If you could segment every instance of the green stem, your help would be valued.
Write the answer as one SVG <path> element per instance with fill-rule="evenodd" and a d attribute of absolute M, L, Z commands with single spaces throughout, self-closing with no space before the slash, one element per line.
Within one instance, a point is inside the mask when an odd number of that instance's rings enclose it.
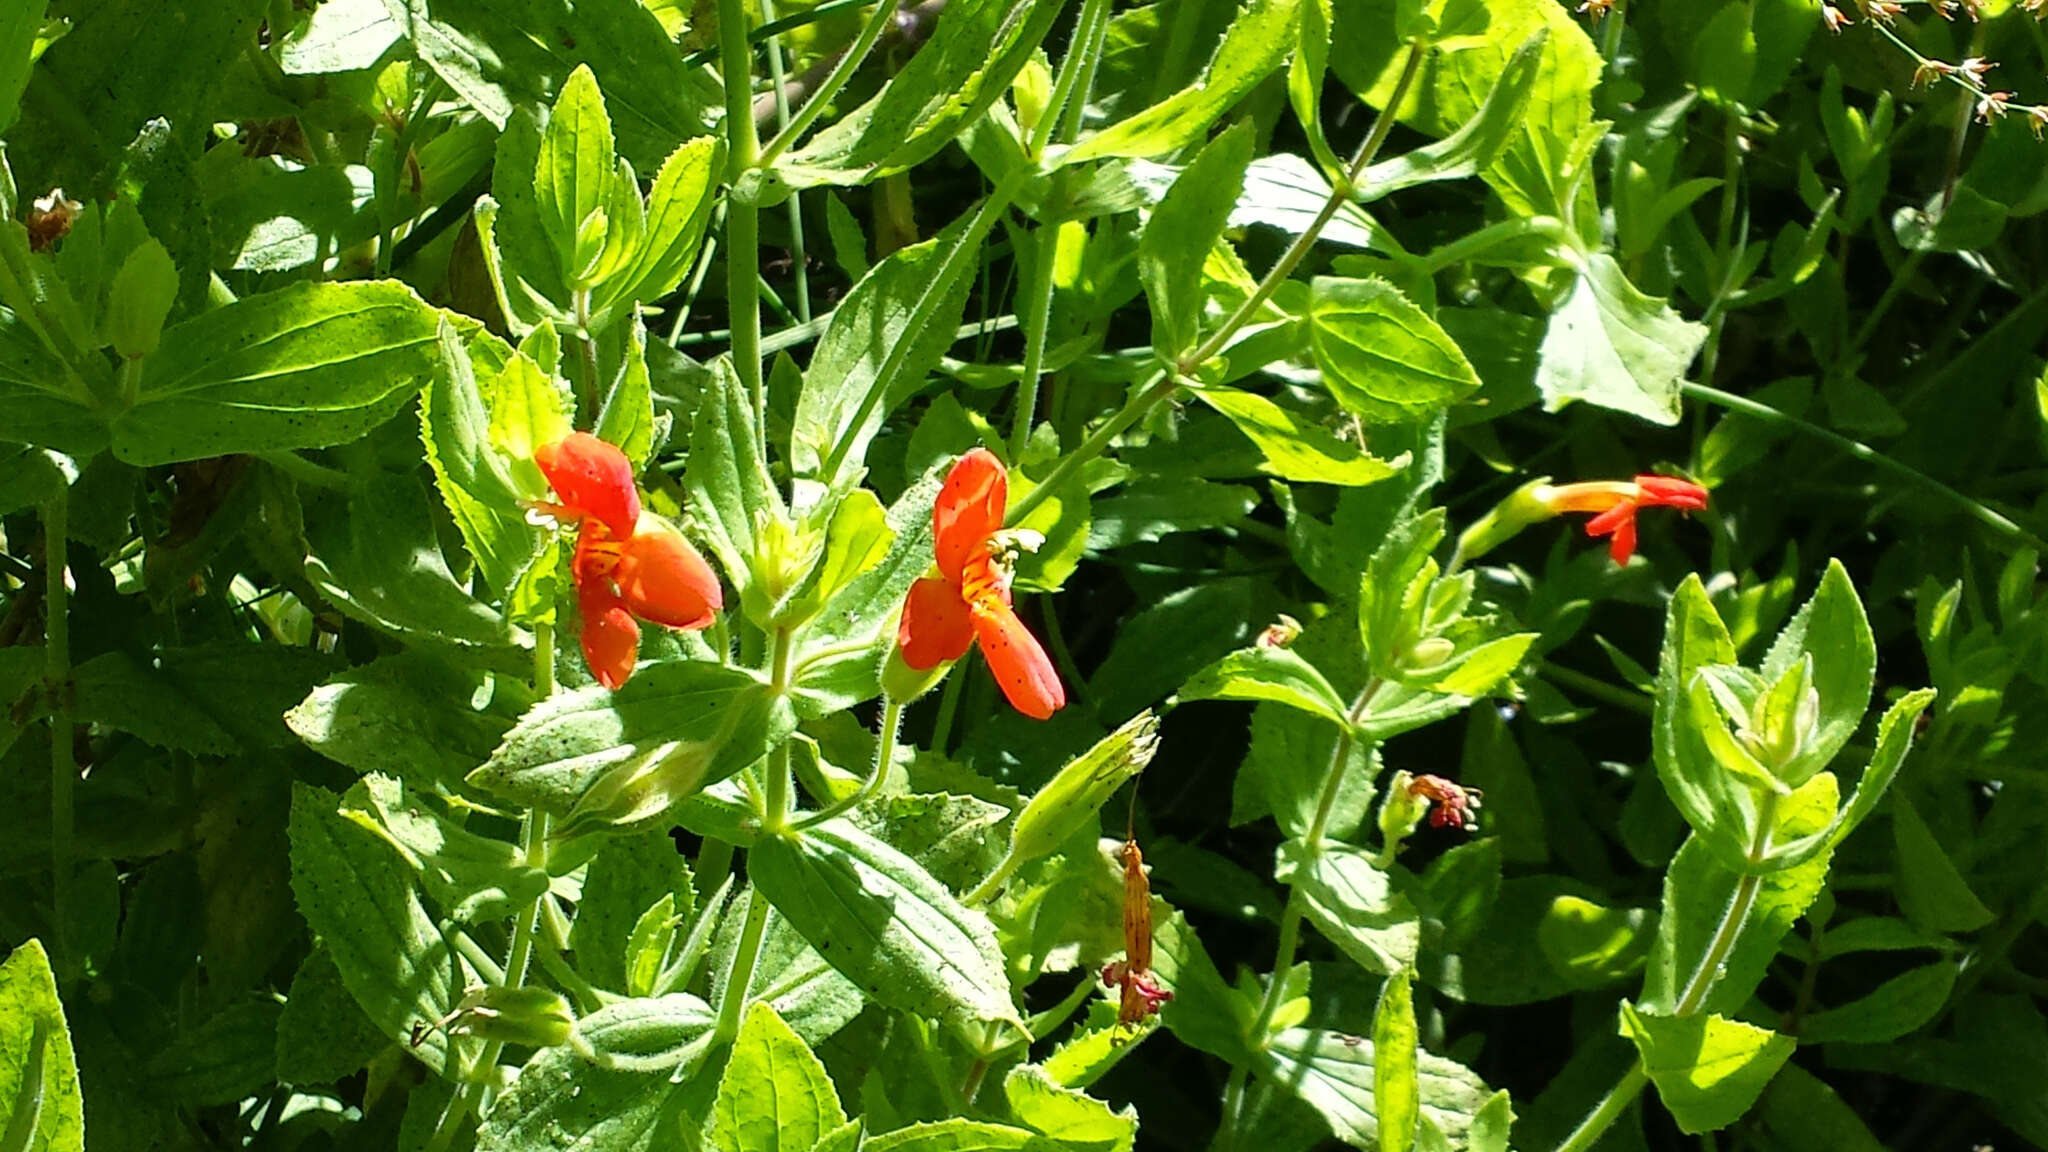
<path fill-rule="evenodd" d="M 1321 210 L 1262 279 L 1251 295 L 1193 352 L 1181 358 L 1173 371 L 1163 369 L 1153 376 L 1120 411 L 1063 458 L 1044 481 L 1011 506 L 1005 522 L 1014 526 L 1109 446 L 1113 440 L 1161 402 L 1178 393 L 1181 378 L 1217 354 L 1290 275 L 1310 251 L 1323 230 L 1352 193 L 1354 184 L 1374 159 L 1394 125 L 1396 113 L 1417 77 L 1428 46 L 1418 41 L 1410 45 L 1399 80 L 1369 134 L 1354 157 L 1345 184 L 1334 189 Z"/>
<path fill-rule="evenodd" d="M 1026 344 L 1019 382 L 1009 453 L 1012 462 L 1021 460 L 1034 422 L 1049 326 L 1054 284 L 1053 267 L 1059 229 L 1056 225 L 1041 225 L 1032 233 L 1037 242 L 1028 298 L 1019 318 L 1025 329 Z M 1051 203 L 1063 200 L 1066 184 L 1063 171 L 1053 179 Z"/>
<path fill-rule="evenodd" d="M 728 299 L 731 350 L 736 372 L 746 389 L 760 439 L 759 449 L 766 455 L 766 401 L 761 359 L 758 234 L 760 208 L 734 194 L 727 200 L 727 243 Z M 761 152 L 752 109 L 751 50 L 748 43 L 744 0 L 718 0 L 719 49 L 725 93 L 725 125 L 729 155 L 728 178 L 735 194 L 743 177 L 756 167 Z"/>
<path fill-rule="evenodd" d="M 591 290 L 586 287 L 572 291 L 572 305 L 578 330 L 577 342 L 582 373 L 582 387 L 578 390 L 579 425 L 594 426 L 600 415 L 600 407 L 597 353 L 594 334 L 590 329 L 591 307 Z"/>
<path fill-rule="evenodd" d="M 1395 124 L 1396 114 L 1416 79 L 1428 48 L 1424 42 L 1410 43 L 1400 77 L 1351 164 L 1345 183 L 1334 189 L 1310 225 L 1300 234 L 1253 291 L 1209 338 L 1179 363 L 1185 375 L 1217 354 L 1234 334 L 1253 317 L 1311 250 L 1325 227 L 1352 195 L 1354 187 L 1378 153 Z"/>
<path fill-rule="evenodd" d="M 953 725 L 957 714 L 965 680 L 961 665 L 957 663 L 947 675 L 947 681 L 942 691 L 932 736 L 932 750 L 942 756 L 946 753 Z M 974 650 L 970 649 L 961 663 L 970 665 L 974 658 Z"/>
<path fill-rule="evenodd" d="M 898 0 L 880 0 L 853 43 L 796 115 L 788 121 L 761 153 L 759 163 L 763 168 L 770 164 L 794 143 L 822 114 L 865 59 L 896 15 Z"/>
<path fill-rule="evenodd" d="M 1646 715 L 1654 714 L 1654 703 L 1640 692 L 1615 686 L 1591 676 L 1546 660 L 1542 665 L 1541 675 L 1561 685 L 1607 703 Z"/>
<path fill-rule="evenodd" d="M 1358 725 L 1384 681 L 1377 677 L 1369 679 L 1352 703 L 1332 751 L 1314 815 L 1303 841 L 1310 855 L 1319 854 L 1341 786 Z M 1281 922 L 1274 966 L 1262 995 L 1249 1040 L 1255 1048 L 1263 1050 L 1281 1002 L 1288 972 L 1293 965 L 1305 912 L 1300 886 L 1292 886 Z M 1233 1068 L 1225 1093 L 1225 1121 L 1234 1137 L 1240 1118 L 1250 1070 L 1241 1064 Z"/>
<path fill-rule="evenodd" d="M 790 803 L 791 779 L 790 765 L 791 753 L 789 740 L 784 740 L 769 754 L 766 785 L 766 808 L 763 824 L 763 834 L 778 834 L 787 829 Z M 771 692 L 784 697 L 789 691 L 794 644 L 794 632 L 789 627 L 776 628 L 771 664 Z"/>
<path fill-rule="evenodd" d="M 1874 337 L 1882 320 L 1912 282 L 1920 264 L 1928 253 L 1926 249 L 1915 249 L 1908 252 L 1898 268 L 1890 274 L 1886 287 L 1878 301 L 1859 326 L 1851 342 L 1846 359 L 1850 359 Z"/>
<path fill-rule="evenodd" d="M 1077 133 L 1081 107 L 1085 105 L 1086 89 L 1082 87 L 1084 74 L 1092 75 L 1091 60 L 1098 55 L 1092 48 L 1102 28 L 1109 5 L 1105 0 L 1085 0 L 1071 36 L 1069 50 L 1063 59 L 1046 107 L 1033 131 L 1028 147 L 1030 156 L 1038 158 L 1051 142 L 1056 131 L 1064 132 L 1066 138 L 1071 139 Z M 1083 93 L 1079 104 L 1073 102 L 1077 88 Z M 1070 129 L 1067 112 L 1070 107 L 1074 108 Z"/>
<path fill-rule="evenodd" d="M 73 687 L 68 625 L 68 488 L 61 485 L 43 509 L 45 577 L 45 683 L 51 707 L 51 854 L 53 906 L 60 963 L 67 967 L 76 967 L 67 936 L 73 866 L 75 812 L 74 791 L 78 773 L 74 753 Z"/>
<path fill-rule="evenodd" d="M 486 1043 L 466 1080 L 451 1098 L 426 1146 L 426 1152 L 444 1152 L 470 1113 L 480 1111 L 494 1086 L 492 1073 L 503 1051 L 504 1041 L 495 1039 Z M 534 937 L 547 895 L 544 891 L 515 920 L 502 986 L 513 989 L 524 986 L 533 950 Z M 533 659 L 535 694 L 540 701 L 552 696 L 556 688 L 554 634 L 553 624 L 545 622 L 534 625 L 535 645 Z M 549 852 L 549 818 L 546 812 L 530 809 L 522 822 L 521 846 L 524 863 L 546 872 Z"/>
<path fill-rule="evenodd" d="M 1978 521 L 2035 549 L 2048 550 L 2048 542 L 2006 517 L 1944 483 L 1865 444 L 1753 400 L 1701 384 L 1686 383 L 1681 386 L 1685 394 L 1772 423 L 1792 428 L 1832 444 L 1854 458 L 1897 475 L 1941 496 Z"/>
<path fill-rule="evenodd" d="M 1647 1074 L 1637 1060 L 1631 1064 L 1621 1080 L 1603 1097 L 1600 1103 L 1558 1147 L 1557 1152 L 1586 1152 L 1638 1096 L 1647 1083 Z"/>
<path fill-rule="evenodd" d="M 1675 1017 L 1688 1017 L 1702 1010 L 1725 962 L 1747 922 L 1761 887 L 1762 874 L 1753 870 L 1768 856 L 1772 843 L 1780 797 L 1775 792 L 1763 792 L 1757 804 L 1757 824 L 1746 858 L 1749 868 L 1743 872 L 1703 956 L 1689 978 L 1672 1012 Z M 1583 1152 L 1591 1148 L 1647 1084 L 1647 1076 L 1638 1058 L 1623 1077 L 1558 1148 L 1556 1152 Z"/>
<path fill-rule="evenodd" d="M 1023 185 L 1031 170 L 1021 168 L 996 187 L 982 203 L 960 237 L 931 274 L 931 285 L 953 284 L 966 274 L 960 263 L 979 258 L 982 241 Z M 896 380 L 919 341 L 910 336 L 930 328 L 948 293 L 930 290 L 918 298 L 905 329 L 905 336 L 892 343 L 874 377 L 879 382 Z M 853 415 L 843 426 L 851 430 L 834 444 L 819 474 L 828 480 L 837 477 L 857 439 L 850 431 L 864 427 L 885 398 L 886 388 L 871 388 L 861 399 Z"/>
<path fill-rule="evenodd" d="M 798 820 L 791 826 L 793 831 L 800 831 L 820 824 L 870 801 L 879 794 L 886 781 L 889 767 L 894 758 L 904 704 L 891 697 L 886 699 L 874 760 L 869 776 L 855 794 Z"/>
<path fill-rule="evenodd" d="M 762 949 L 769 905 L 756 888 L 748 893 L 748 909 L 732 964 L 725 983 L 712 1043 L 714 1048 L 732 1041 L 738 1034 L 745 1001 Z"/>

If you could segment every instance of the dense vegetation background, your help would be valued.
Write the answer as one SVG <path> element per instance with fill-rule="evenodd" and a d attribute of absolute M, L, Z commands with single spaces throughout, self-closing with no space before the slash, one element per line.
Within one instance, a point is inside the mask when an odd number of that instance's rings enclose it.
<path fill-rule="evenodd" d="M 2046 39 L 2033 5 L 2000 0 L 1588 0 L 937 0 L 898 11 L 841 0 L 12 0 L 0 27 L 0 1148 L 958 1149 L 1891 1149 L 2048 1146 L 2043 729 L 2048 643 L 2037 584 L 2048 473 Z M 611 526 L 716 570 L 722 610 L 684 630 L 572 545 L 600 519 L 542 459 L 577 428 L 623 453 L 606 491 L 645 510 Z M 951 612 L 992 614 L 1061 681 L 1065 705 L 1041 721 L 1013 709 L 1011 648 L 914 676 L 895 652 L 903 598 L 928 573 Z M 961 537 L 941 481 L 977 445 L 1007 466 L 1008 509 Z M 1014 584 L 1005 618 L 947 556 L 954 537 Z"/>

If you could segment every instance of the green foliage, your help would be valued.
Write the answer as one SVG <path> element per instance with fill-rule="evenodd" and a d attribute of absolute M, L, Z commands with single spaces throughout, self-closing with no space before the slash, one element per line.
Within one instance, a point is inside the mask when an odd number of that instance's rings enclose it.
<path fill-rule="evenodd" d="M 0 981 L 0 1149 L 305 1148 L 1130 1152 L 1145 1147 L 1432 1152 L 1725 1148 L 2048 1145 L 2038 1072 L 2048 1047 L 2038 970 L 2048 618 L 2039 590 L 2048 454 L 2039 39 L 2023 6 L 1751 3 L 1582 5 L 1545 0 L 1018 0 L 920 5 L 651 0 L 36 3 L 0 13 Z"/>

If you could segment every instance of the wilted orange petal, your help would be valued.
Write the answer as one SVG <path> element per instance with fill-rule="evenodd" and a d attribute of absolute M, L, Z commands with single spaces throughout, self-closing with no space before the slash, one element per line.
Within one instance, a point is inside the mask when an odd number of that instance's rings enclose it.
<path fill-rule="evenodd" d="M 632 465 L 618 448 L 588 433 L 574 432 L 563 439 L 535 450 L 534 459 L 556 493 L 560 507 L 570 513 L 602 520 L 619 539 L 631 536 L 640 513 L 640 503 Z"/>
<path fill-rule="evenodd" d="M 1013 610 L 995 600 L 985 599 L 970 606 L 973 629 L 982 652 L 1008 701 L 1019 711 L 1035 719 L 1046 720 L 1065 703 L 1064 691 L 1049 657 Z"/>
<path fill-rule="evenodd" d="M 722 604 L 722 593 L 718 578 L 701 555 L 674 526 L 656 515 L 643 515 L 634 534 L 622 547 L 614 574 L 620 597 L 634 616 L 673 628 L 695 630 L 708 627 Z"/>
<path fill-rule="evenodd" d="M 599 682 L 608 689 L 616 690 L 630 678 L 636 662 L 640 633 L 638 624 L 618 597 L 599 582 L 579 588 L 579 607 L 582 615 L 581 646 L 590 670 Z"/>
<path fill-rule="evenodd" d="M 934 506 L 934 554 L 940 572 L 957 586 L 966 562 L 985 546 L 990 536 L 1002 528 L 1007 498 L 1007 473 L 1001 461 L 989 450 L 978 447 L 961 456 L 950 471 Z"/>
<path fill-rule="evenodd" d="M 967 607 L 955 586 L 944 579 L 924 578 L 914 583 L 907 596 L 899 628 L 898 643 L 905 663 L 914 670 L 923 671 L 963 656 L 975 638 Z"/>

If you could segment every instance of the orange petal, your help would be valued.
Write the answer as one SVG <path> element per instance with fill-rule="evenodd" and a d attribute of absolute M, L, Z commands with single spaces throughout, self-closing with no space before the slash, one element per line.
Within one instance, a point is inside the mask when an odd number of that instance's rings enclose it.
<path fill-rule="evenodd" d="M 701 555 L 674 526 L 660 517 L 650 514 L 640 517 L 635 533 L 622 547 L 614 575 L 621 599 L 634 616 L 672 628 L 696 630 L 708 627 L 722 606 L 722 592 L 718 578 Z"/>
<path fill-rule="evenodd" d="M 1678 478 L 1655 475 L 1638 475 L 1634 481 L 1642 492 L 1641 503 L 1654 506 L 1668 506 L 1690 511 L 1704 510 L 1707 506 L 1708 494 L 1700 485 Z"/>
<path fill-rule="evenodd" d="M 1623 519 L 1615 526 L 1610 547 L 1610 555 L 1617 565 L 1626 565 L 1635 550 L 1637 536 L 1635 520 L 1632 516 Z"/>
<path fill-rule="evenodd" d="M 622 602 L 602 584 L 592 584 L 579 589 L 579 607 L 582 615 L 581 644 L 586 662 L 596 679 L 609 690 L 617 690 L 630 678 L 635 666 L 640 635 L 639 626 Z"/>
<path fill-rule="evenodd" d="M 572 579 L 579 589 L 609 579 L 619 563 L 622 543 L 609 531 L 604 521 L 596 519 L 586 519 L 580 527 L 571 563 Z"/>
<path fill-rule="evenodd" d="M 561 508 L 574 515 L 595 518 L 605 523 L 621 539 L 632 535 L 641 509 L 633 467 L 620 449 L 588 433 L 574 432 L 563 439 L 535 450 L 534 459 L 554 490 Z"/>
<path fill-rule="evenodd" d="M 898 644 L 906 664 L 913 669 L 923 671 L 964 655 L 974 638 L 974 628 L 970 620 L 968 608 L 954 585 L 941 578 L 924 578 L 914 583 L 906 598 L 898 633 Z"/>
<path fill-rule="evenodd" d="M 1019 711 L 1037 720 L 1046 720 L 1065 703 L 1064 691 L 1049 657 L 1012 609 L 992 599 L 985 599 L 970 606 L 973 629 L 982 652 L 1008 701 Z"/>
<path fill-rule="evenodd" d="M 934 507 L 934 553 L 940 572 L 957 586 L 965 563 L 985 546 L 990 536 L 1002 528 L 1007 499 L 1007 473 L 1001 461 L 991 452 L 978 446 L 960 457 L 949 472 Z"/>

